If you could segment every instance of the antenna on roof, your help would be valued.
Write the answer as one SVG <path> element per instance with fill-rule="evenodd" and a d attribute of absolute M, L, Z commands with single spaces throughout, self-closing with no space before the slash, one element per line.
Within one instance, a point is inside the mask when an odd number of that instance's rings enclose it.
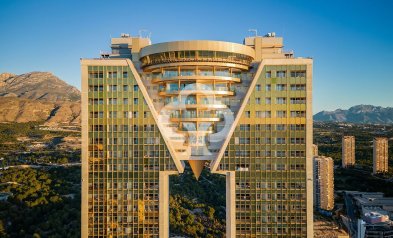
<path fill-rule="evenodd" d="M 150 39 L 151 35 L 151 32 L 145 29 L 141 29 L 140 31 L 139 29 L 139 37 L 142 38 L 146 38 Z"/>
<path fill-rule="evenodd" d="M 257 30 L 258 29 L 249 29 L 248 32 L 254 32 L 256 38 L 257 35 L 258 37 Z"/>

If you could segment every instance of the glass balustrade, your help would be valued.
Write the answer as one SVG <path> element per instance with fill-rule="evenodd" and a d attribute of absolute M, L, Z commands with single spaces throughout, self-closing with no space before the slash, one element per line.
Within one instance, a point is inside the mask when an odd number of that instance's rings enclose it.
<path fill-rule="evenodd" d="M 245 78 L 243 79 L 249 78 L 248 75 L 236 72 L 237 73 L 231 73 L 230 74 L 229 69 L 223 70 L 220 69 L 213 72 L 213 70 L 201 70 L 200 69 L 198 73 L 195 73 L 195 70 L 181 70 L 179 75 L 178 70 L 174 70 L 166 71 L 162 74 L 163 73 L 152 73 L 152 78 L 165 79 L 166 79 L 179 76 L 197 76 L 195 75 L 202 76 L 221 76 L 228 77 L 241 78 L 239 79 Z"/>
<path fill-rule="evenodd" d="M 192 76 L 196 75 L 194 70 L 181 70 L 180 72 L 180 76 Z"/>

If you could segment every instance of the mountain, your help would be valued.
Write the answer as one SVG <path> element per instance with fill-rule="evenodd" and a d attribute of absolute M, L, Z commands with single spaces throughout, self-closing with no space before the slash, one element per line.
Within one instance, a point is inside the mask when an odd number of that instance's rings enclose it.
<path fill-rule="evenodd" d="M 393 107 L 384 107 L 369 105 L 358 105 L 350 108 L 348 110 L 338 109 L 334 111 L 322 111 L 314 115 L 314 121 L 337 122 L 364 123 L 377 124 L 388 124 L 393 123 Z"/>
<path fill-rule="evenodd" d="M 80 101 L 80 93 L 78 89 L 66 83 L 51 73 L 49 72 L 31 72 L 26 74 L 17 75 L 6 73 L 0 74 L 0 96 L 5 97 L 10 97 L 25 98 L 35 100 L 42 100 L 54 102 L 57 101 Z"/>
<path fill-rule="evenodd" d="M 49 72 L 31 72 L 26 74 L 17 75 L 9 73 L 4 73 L 0 74 L 0 122 L 20 122 L 43 121 L 45 125 L 53 126 L 60 125 L 80 125 L 80 91 L 76 88 L 68 84 Z"/>

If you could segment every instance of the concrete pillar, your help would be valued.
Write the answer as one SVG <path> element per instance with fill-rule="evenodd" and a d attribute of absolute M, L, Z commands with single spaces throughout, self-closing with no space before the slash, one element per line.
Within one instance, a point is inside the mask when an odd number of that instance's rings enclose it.
<path fill-rule="evenodd" d="M 169 236 L 169 175 L 179 174 L 177 172 L 169 171 L 160 171 L 159 174 L 159 237 L 162 238 L 168 238 Z"/>
<path fill-rule="evenodd" d="M 236 197 L 235 182 L 236 184 L 235 177 L 235 172 L 233 171 L 231 172 L 227 172 L 226 175 L 226 236 L 227 238 L 231 238 L 236 236 L 236 206 L 235 202 Z"/>

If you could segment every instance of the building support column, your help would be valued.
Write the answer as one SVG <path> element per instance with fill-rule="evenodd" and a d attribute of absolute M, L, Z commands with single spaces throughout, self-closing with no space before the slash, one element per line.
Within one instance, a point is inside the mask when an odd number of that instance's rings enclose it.
<path fill-rule="evenodd" d="M 236 185 L 235 177 L 235 173 L 236 172 L 232 171 L 226 173 L 226 237 L 228 238 L 232 238 L 236 236 L 236 206 L 235 201 L 236 203 L 236 198 L 235 183 Z"/>
<path fill-rule="evenodd" d="M 168 238 L 169 236 L 169 175 L 173 175 L 178 174 L 177 172 L 173 171 L 160 171 L 159 174 L 159 237 L 162 238 Z"/>

